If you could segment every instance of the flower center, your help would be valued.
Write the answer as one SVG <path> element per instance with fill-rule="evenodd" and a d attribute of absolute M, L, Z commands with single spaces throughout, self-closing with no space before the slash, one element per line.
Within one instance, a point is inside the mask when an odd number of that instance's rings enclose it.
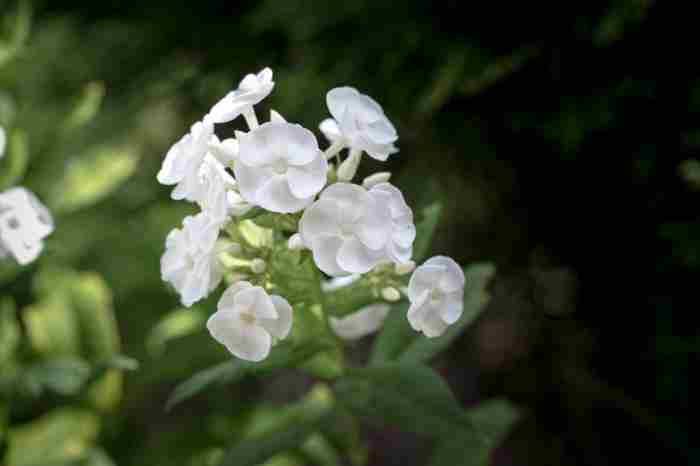
<path fill-rule="evenodd" d="M 342 236 L 351 236 L 353 233 L 353 225 L 350 223 L 341 223 L 339 226 L 340 231 Z"/>
<path fill-rule="evenodd" d="M 435 302 L 440 301 L 443 297 L 444 295 L 442 291 L 438 288 L 433 288 L 430 294 L 430 296 L 431 300 Z"/>
<path fill-rule="evenodd" d="M 255 324 L 256 320 L 255 316 L 251 313 L 248 312 L 244 312 L 240 314 L 240 317 L 241 321 L 245 324 L 251 325 Z"/>
<path fill-rule="evenodd" d="M 271 167 L 273 172 L 276 174 L 281 175 L 286 173 L 288 168 L 287 162 L 282 159 L 278 159 L 273 163 Z"/>

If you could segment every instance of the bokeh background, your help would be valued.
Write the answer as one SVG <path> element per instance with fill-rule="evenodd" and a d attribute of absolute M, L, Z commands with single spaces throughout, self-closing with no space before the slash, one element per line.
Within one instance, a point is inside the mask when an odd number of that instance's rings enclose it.
<path fill-rule="evenodd" d="M 245 75 L 268 65 L 275 71 L 276 90 L 260 107 L 265 114 L 271 108 L 312 129 L 326 116 L 325 93 L 337 85 L 352 85 L 379 101 L 398 128 L 400 152 L 384 165 L 366 158 L 361 175 L 387 167 L 415 210 L 438 198 L 446 206 L 431 250 L 452 256 L 459 262 L 494 261 L 498 271 L 490 287 L 492 300 L 476 324 L 434 363 L 465 406 L 491 396 L 506 396 L 521 407 L 523 415 L 492 459 L 494 465 L 620 465 L 657 454 L 671 465 L 697 460 L 689 435 L 689 372 L 697 357 L 697 326 L 693 322 L 700 255 L 698 132 L 700 81 L 684 64 L 693 57 L 670 59 L 682 46 L 665 46 L 669 12 L 652 0 L 568 3 L 357 0 L 295 0 L 166 2 L 8 1 L 0 1 L 0 123 L 12 132 L 10 150 L 27 152 L 24 165 L 0 161 L 0 178 L 13 171 L 56 213 L 57 228 L 39 262 L 22 270 L 4 262 L 0 270 L 3 305 L 19 312 L 22 358 L 0 372 L 0 379 L 41 365 L 42 356 L 57 351 L 91 361 L 89 383 L 95 384 L 106 355 L 123 354 L 140 362 L 138 370 L 122 372 L 119 363 L 102 369 L 111 375 L 112 403 L 93 403 L 89 411 L 64 411 L 60 429 L 42 417 L 76 395 L 73 385 L 33 380 L 25 391 L 0 403 L 0 456 L 8 466 L 40 464 L 57 450 L 89 448 L 91 462 L 61 463 L 71 452 L 60 451 L 54 464 L 136 465 L 205 465 L 241 429 L 253 400 L 264 399 L 273 414 L 276 404 L 299 395 L 310 383 L 298 373 L 211 389 L 166 413 L 164 403 L 175 384 L 228 356 L 200 328 L 215 302 L 206 302 L 185 314 L 160 278 L 159 261 L 166 234 L 193 210 L 187 204 L 174 202 L 154 178 L 167 148 Z M 370 427 L 366 432 L 368 465 L 427 464 L 432 443 L 397 431 Z M 104 313 L 105 337 L 78 349 L 41 337 L 65 319 L 66 307 Z M 11 447 L 11 439 L 24 439 L 24 448 Z M 0 347 L 10 341 L 9 333 L 0 333 Z M 44 424 L 17 431 L 39 418 Z"/>

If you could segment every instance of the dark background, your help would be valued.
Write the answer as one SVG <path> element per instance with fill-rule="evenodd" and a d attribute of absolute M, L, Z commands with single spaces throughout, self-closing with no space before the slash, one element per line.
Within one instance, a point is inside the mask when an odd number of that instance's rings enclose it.
<path fill-rule="evenodd" d="M 265 105 L 312 129 L 325 116 L 324 93 L 336 85 L 352 85 L 377 99 L 398 127 L 400 152 L 387 163 L 411 205 L 418 207 L 437 197 L 448 207 L 432 248 L 465 264 L 479 260 L 495 260 L 499 271 L 492 285 L 493 299 L 481 320 L 436 364 L 465 404 L 491 395 L 507 395 L 527 411 L 494 459 L 496 465 L 605 465 L 655 458 L 674 465 L 693 460 L 688 419 L 690 365 L 697 360 L 696 293 L 700 252 L 697 184 L 682 163 L 697 156 L 700 82 L 688 63 L 695 60 L 689 38 L 671 45 L 669 33 L 689 30 L 653 0 L 622 0 L 614 2 L 504 2 L 351 0 L 213 1 L 193 2 L 46 2 L 37 6 L 37 21 L 67 21 L 75 37 L 77 57 L 84 53 L 82 77 L 105 82 L 108 106 L 117 106 L 148 83 L 177 75 L 176 84 L 157 94 L 162 101 L 178 96 L 180 133 L 245 74 L 269 65 L 275 72 L 276 90 Z M 175 442 L 197 428 L 197 418 L 233 396 L 255 392 L 257 384 L 211 395 L 216 401 L 199 399 L 166 416 L 160 406 L 178 377 L 137 376 L 132 381 L 121 423 L 107 439 L 107 449 L 119 464 L 145 464 L 144 449 Z M 159 288 L 116 293 L 116 307 L 127 354 L 143 353 L 143 335 L 161 312 L 176 306 L 176 299 Z M 423 464 L 429 446 L 393 431 L 371 432 L 371 464 Z M 166 202 L 168 193 L 153 178 L 168 145 L 160 143 L 146 156 L 139 183 L 151 176 L 154 186 L 143 202 Z M 104 264 L 87 254 L 82 265 L 99 269 Z M 367 159 L 363 171 L 387 168 Z M 125 212 L 135 219 L 142 211 L 138 203 Z"/>

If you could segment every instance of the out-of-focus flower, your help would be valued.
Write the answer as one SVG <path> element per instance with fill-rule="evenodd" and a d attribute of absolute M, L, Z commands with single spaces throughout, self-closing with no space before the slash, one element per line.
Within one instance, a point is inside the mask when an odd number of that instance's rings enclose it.
<path fill-rule="evenodd" d="M 0 159 L 4 158 L 6 143 L 6 133 L 3 127 L 0 126 Z"/>
<path fill-rule="evenodd" d="M 235 356 L 248 361 L 258 362 L 268 357 L 273 341 L 284 339 L 290 332 L 292 325 L 292 307 L 285 299 L 277 295 L 269 295 L 262 287 L 255 287 L 248 282 L 238 282 L 228 288 L 222 296 L 218 304 L 218 310 L 208 320 L 207 327 L 212 336 Z"/>
<path fill-rule="evenodd" d="M 311 203 L 314 197 L 325 185 L 327 178 L 327 163 L 319 149 L 315 136 L 309 131 L 299 125 L 276 121 L 266 123 L 247 133 L 239 133 L 239 156 L 234 166 L 234 172 L 242 196 L 247 202 L 273 212 L 284 213 L 298 212 Z"/>
<path fill-rule="evenodd" d="M 271 68 L 265 68 L 258 73 L 246 75 L 239 85 L 237 89 L 229 93 L 212 107 L 206 118 L 214 123 L 225 123 L 233 120 L 260 102 L 272 92 L 275 83 L 272 81 L 273 75 Z"/>
<path fill-rule="evenodd" d="M 32 192 L 22 187 L 15 187 L 0 193 L 0 256 L 11 254 L 20 265 L 25 265 L 35 260 L 43 249 L 43 240 L 54 231 L 54 224 L 51 214 Z"/>
<path fill-rule="evenodd" d="M 166 185 L 177 185 L 171 194 L 172 199 L 179 200 L 185 199 L 192 202 L 196 202 L 200 189 L 200 169 L 209 148 L 209 142 L 213 133 L 213 124 L 208 122 L 196 122 L 188 133 L 172 146 L 167 153 L 157 177 L 160 183 Z"/>
<path fill-rule="evenodd" d="M 465 282 L 465 277 L 461 268 L 453 259 L 443 256 L 434 256 L 416 269 L 410 279 L 408 289 L 408 296 L 411 303 L 407 316 L 409 322 L 413 329 L 423 333 L 428 337 L 436 337 L 442 335 L 448 327 L 459 319 L 463 310 L 463 298 Z"/>
<path fill-rule="evenodd" d="M 390 310 L 390 305 L 382 303 L 369 305 L 362 308 L 356 312 L 342 318 L 330 317 L 329 322 L 334 332 L 341 338 L 347 340 L 356 340 L 375 332 L 380 328 L 384 321 Z"/>
<path fill-rule="evenodd" d="M 166 250 L 161 259 L 161 272 L 163 280 L 170 283 L 180 295 L 182 304 L 187 307 L 204 298 L 219 285 L 222 277 L 222 270 L 217 258 L 218 250 L 216 243 L 221 223 L 213 220 L 205 211 L 193 216 L 189 216 L 184 219 L 182 229 L 173 229 L 166 238 Z"/>
<path fill-rule="evenodd" d="M 396 263 L 406 263 L 411 259 L 412 253 L 412 246 L 416 236 L 416 230 L 413 221 L 413 214 L 411 209 L 406 203 L 400 190 L 387 182 L 374 185 L 368 192 L 380 201 L 387 204 L 391 213 L 391 220 L 392 224 L 391 233 L 391 240 L 387 242 L 386 251 L 388 257 Z"/>
<path fill-rule="evenodd" d="M 360 186 L 347 183 L 336 183 L 324 190 L 319 199 L 306 209 L 300 221 L 300 233 L 306 246 L 312 250 L 314 261 L 319 268 L 328 275 L 335 276 L 367 272 L 380 262 L 386 259 L 385 249 L 390 237 L 392 226 L 391 212 L 387 203 L 381 202 Z"/>
<path fill-rule="evenodd" d="M 339 87 L 327 92 L 326 102 L 333 119 L 326 119 L 320 124 L 320 129 L 330 141 L 335 142 L 342 138 L 348 147 L 367 152 L 371 157 L 384 162 L 389 155 L 398 151 L 394 144 L 398 138 L 395 128 L 385 115 L 381 106 L 368 96 L 362 94 L 352 87 Z"/>

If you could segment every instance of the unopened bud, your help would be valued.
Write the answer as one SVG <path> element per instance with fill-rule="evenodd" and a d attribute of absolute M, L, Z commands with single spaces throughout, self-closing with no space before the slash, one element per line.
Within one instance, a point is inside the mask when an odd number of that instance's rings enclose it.
<path fill-rule="evenodd" d="M 414 261 L 410 260 L 404 263 L 399 263 L 395 264 L 395 273 L 398 275 L 405 275 L 410 273 L 415 269 L 416 265 Z"/>
<path fill-rule="evenodd" d="M 257 258 L 256 258 L 251 261 L 250 266 L 251 271 L 256 274 L 260 274 L 264 272 L 266 269 L 266 263 L 263 259 Z"/>
<path fill-rule="evenodd" d="M 384 182 L 388 182 L 391 177 L 391 172 L 377 172 L 365 178 L 362 183 L 365 188 L 369 190 L 376 185 Z"/>
<path fill-rule="evenodd" d="M 360 151 L 351 151 L 350 154 L 340 165 L 337 172 L 338 181 L 344 182 L 351 181 L 355 175 L 359 166 L 361 159 L 361 155 L 362 155 Z"/>
<path fill-rule="evenodd" d="M 295 233 L 289 238 L 288 243 L 288 248 L 291 250 L 300 250 L 304 248 L 303 240 L 302 239 L 299 233 Z"/>
<path fill-rule="evenodd" d="M 401 296 L 400 291 L 393 287 L 386 287 L 381 290 L 381 294 L 382 296 L 386 301 L 393 302 L 397 301 L 401 299 Z"/>

